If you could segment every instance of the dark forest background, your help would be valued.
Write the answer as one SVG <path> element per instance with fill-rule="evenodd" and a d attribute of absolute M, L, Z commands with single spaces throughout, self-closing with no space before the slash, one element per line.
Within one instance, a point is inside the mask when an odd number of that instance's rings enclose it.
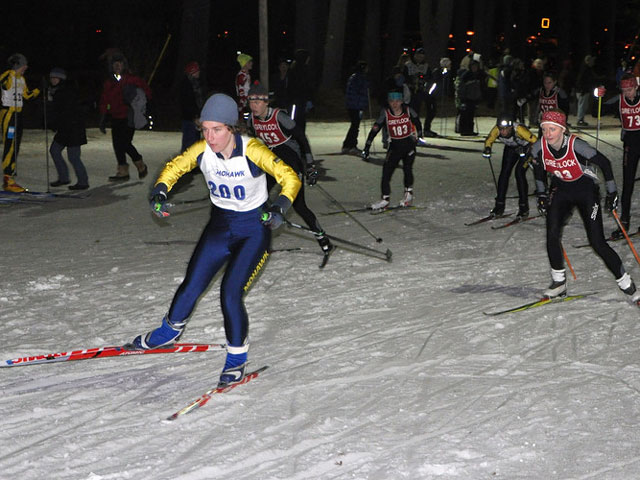
<path fill-rule="evenodd" d="M 370 76 L 374 89 L 389 72 L 402 52 L 424 46 L 429 64 L 435 67 L 441 57 L 448 56 L 457 64 L 469 48 L 481 54 L 484 59 L 498 58 L 507 49 L 527 64 L 543 54 L 552 68 L 568 58 L 577 66 L 586 54 L 596 54 L 599 73 L 611 79 L 622 58 L 635 62 L 636 42 L 640 27 L 640 0 L 566 0 L 562 2 L 470 0 L 302 0 L 268 0 L 268 58 L 260 58 L 259 0 L 244 0 L 240 2 L 201 0 L 119 0 L 107 1 L 61 0 L 56 2 L 36 0 L 28 2 L 5 2 L 2 8 L 2 28 L 0 34 L 0 60 L 16 51 L 26 54 L 31 65 L 26 77 L 31 85 L 42 81 L 52 67 L 59 66 L 68 70 L 90 99 L 99 96 L 106 69 L 103 52 L 112 47 L 122 49 L 135 73 L 148 80 L 153 72 L 152 87 L 158 105 L 165 108 L 165 119 L 160 124 L 170 127 L 176 85 L 187 61 L 197 60 L 201 65 L 208 90 L 233 93 L 234 78 L 238 68 L 235 58 L 240 51 L 251 54 L 255 60 L 252 78 L 258 78 L 265 63 L 273 73 L 280 59 L 292 58 L 295 49 L 304 48 L 310 52 L 318 116 L 342 105 L 341 97 L 346 79 L 357 61 L 362 59 L 370 64 Z M 541 18 L 550 18 L 550 28 L 541 29 Z"/>

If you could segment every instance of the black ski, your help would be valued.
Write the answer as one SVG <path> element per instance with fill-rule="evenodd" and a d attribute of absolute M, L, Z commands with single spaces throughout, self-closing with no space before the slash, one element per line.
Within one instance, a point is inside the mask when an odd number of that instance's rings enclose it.
<path fill-rule="evenodd" d="M 391 206 L 381 209 L 370 209 L 371 211 L 371 215 L 376 215 L 396 210 L 414 210 L 419 208 L 421 207 L 413 206 L 408 206 L 394 205 L 396 206 Z"/>
<path fill-rule="evenodd" d="M 585 298 L 585 297 L 597 294 L 597 292 L 593 292 L 589 293 L 550 298 L 548 297 L 543 297 L 538 300 L 501 311 L 491 312 L 484 312 L 482 313 L 488 316 L 494 316 L 518 312 L 535 308 L 554 303 L 560 303 Z"/>
<path fill-rule="evenodd" d="M 499 215 L 489 215 L 473 222 L 469 223 L 465 223 L 465 226 L 472 226 L 487 222 L 493 220 L 507 217 L 513 214 L 512 212 L 508 213 Z"/>
<path fill-rule="evenodd" d="M 320 265 L 319 266 L 320 269 L 323 269 L 326 265 L 331 255 L 336 249 L 337 248 L 335 245 L 331 244 L 329 250 L 325 251 L 323 251 L 323 258 Z"/>
<path fill-rule="evenodd" d="M 534 216 L 531 216 L 526 218 L 518 217 L 511 221 L 507 223 L 497 226 L 491 226 L 491 228 L 495 230 L 504 228 L 518 224 L 531 220 L 535 219 L 540 217 L 542 215 L 538 215 Z"/>
<path fill-rule="evenodd" d="M 614 237 L 610 236 L 605 240 L 608 242 L 617 242 L 622 240 L 626 240 L 624 236 L 614 238 Z M 590 247 L 590 246 L 589 242 L 585 244 L 575 245 L 571 245 L 575 248 L 581 248 Z M 639 236 L 640 234 L 640 230 L 633 233 L 628 233 L 629 238 L 630 237 Z"/>
<path fill-rule="evenodd" d="M 0 191 L 0 196 L 6 196 L 15 198 L 16 197 L 43 199 L 64 198 L 84 199 L 90 196 L 90 192 L 76 193 L 61 193 L 47 192 L 33 191 L 29 190 L 22 192 L 13 192 L 4 190 L 6 191 Z"/>
<path fill-rule="evenodd" d="M 342 211 L 334 211 L 320 214 L 323 215 L 333 215 L 349 213 L 360 212 L 369 212 L 373 215 L 383 213 L 387 211 L 396 210 L 409 210 L 422 209 L 427 207 L 413 206 L 404 207 L 399 205 L 394 206 L 390 206 L 383 209 L 373 209 L 369 206 L 361 208 L 344 210 Z"/>

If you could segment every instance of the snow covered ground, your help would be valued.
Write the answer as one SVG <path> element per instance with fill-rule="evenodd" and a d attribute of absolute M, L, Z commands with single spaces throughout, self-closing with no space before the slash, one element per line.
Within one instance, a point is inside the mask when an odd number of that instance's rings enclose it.
<path fill-rule="evenodd" d="M 640 410 L 640 311 L 628 304 L 602 263 L 589 248 L 573 248 L 587 239 L 577 216 L 565 230 L 564 246 L 578 276 L 568 284 L 570 293 L 598 292 L 588 298 L 494 318 L 482 314 L 535 300 L 550 281 L 541 219 L 501 230 L 463 225 L 485 215 L 492 207 L 495 188 L 479 138 L 458 138 L 451 118 L 434 122 L 434 129 L 452 138 L 428 139 L 429 148 L 420 148 L 415 167 L 416 209 L 374 215 L 364 212 L 352 214 L 374 234 L 369 234 L 347 215 L 322 215 L 339 209 L 319 189 L 307 189 L 307 200 L 329 233 L 394 255 L 391 263 L 344 248 L 337 249 L 326 268 L 319 271 L 320 251 L 312 237 L 298 230 L 283 228 L 274 239 L 274 249 L 302 249 L 274 252 L 262 276 L 248 295 L 252 366 L 271 366 L 259 379 L 215 398 L 205 407 L 172 423 L 163 420 L 216 383 L 225 354 L 217 352 L 103 359 L 0 370 L 0 479 L 143 479 L 494 479 L 636 479 L 640 468 L 638 421 Z M 209 215 L 206 202 L 176 205 L 170 218 L 159 221 L 148 212 L 147 196 L 155 175 L 179 147 L 179 133 L 137 132 L 135 142 L 152 171 L 147 179 L 112 185 L 106 178 L 116 170 L 109 138 L 92 129 L 82 153 L 90 174 L 90 198 L 0 204 L 2 275 L 0 283 L 0 359 L 123 343 L 158 325 L 183 275 L 193 247 Z M 347 208 L 357 208 L 379 198 L 380 164 L 338 154 L 347 123 L 310 123 L 307 131 L 323 175 L 319 184 Z M 217 280 L 198 304 L 182 341 L 205 343 L 224 342 Z M 27 130 L 19 160 L 19 181 L 33 190 L 46 190 L 44 133 Z M 621 153 L 617 121 L 604 118 L 599 147 L 612 161 L 621 186 Z M 184 182 L 170 201 L 197 200 L 207 195 L 200 176 Z M 640 270 L 626 243 L 614 244 L 631 274 L 640 280 Z M 395 172 L 392 201 L 400 200 L 402 173 Z M 486 135 L 494 119 L 480 118 L 480 132 Z M 495 145 L 493 165 L 498 173 L 502 147 Z M 506 210 L 517 210 L 517 199 L 510 198 Z M 383 157 L 378 136 L 373 155 Z M 635 231 L 640 212 L 635 211 L 631 229 Z M 595 144 L 593 127 L 584 138 Z M 613 219 L 606 218 L 607 233 L 614 228 Z"/>

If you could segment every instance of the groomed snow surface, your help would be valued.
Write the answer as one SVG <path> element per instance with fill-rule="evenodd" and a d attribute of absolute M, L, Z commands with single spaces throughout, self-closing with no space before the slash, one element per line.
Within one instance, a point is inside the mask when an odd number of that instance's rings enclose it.
<path fill-rule="evenodd" d="M 488 224 L 465 227 L 492 209 L 495 189 L 488 162 L 482 156 L 482 137 L 460 137 L 453 133 L 453 119 L 437 119 L 432 128 L 448 137 L 430 140 L 418 153 L 415 166 L 415 209 L 372 215 L 368 212 L 327 215 L 340 209 L 318 188 L 307 188 L 307 200 L 328 233 L 378 250 L 394 252 L 390 263 L 345 246 L 334 253 L 324 271 L 319 269 L 321 251 L 309 233 L 282 227 L 272 242 L 276 250 L 245 300 L 250 319 L 251 360 L 253 367 L 270 366 L 258 379 L 211 400 L 206 406 L 172 423 L 164 419 L 216 384 L 225 357 L 223 352 L 139 356 L 1 369 L 0 479 L 93 480 L 150 479 L 195 480 L 232 479 L 637 479 L 640 466 L 638 418 L 640 411 L 640 313 L 617 288 L 614 279 L 590 248 L 574 248 L 587 239 L 577 214 L 565 229 L 564 246 L 578 277 L 569 281 L 569 293 L 598 292 L 587 298 L 497 317 L 482 314 L 536 300 L 550 281 L 543 219 L 496 231 Z M 106 180 L 116 167 L 109 138 L 92 129 L 81 155 L 90 173 L 90 197 L 0 204 L 2 258 L 0 359 L 124 343 L 160 324 L 210 212 L 206 202 L 180 203 L 207 197 L 201 175 L 184 179 L 169 200 L 177 204 L 168 220 L 158 220 L 149 213 L 147 197 L 156 175 L 180 145 L 180 133 L 137 131 L 134 142 L 150 167 L 149 177 L 116 185 Z M 383 151 L 377 136 L 370 161 L 339 154 L 347 123 L 309 123 L 307 131 L 321 174 L 319 185 L 346 208 L 358 208 L 378 199 Z M 197 306 L 181 341 L 205 343 L 224 342 L 217 278 Z M 44 132 L 26 130 L 18 164 L 18 181 L 34 190 L 47 190 Z M 622 153 L 617 120 L 606 118 L 599 132 L 599 149 L 611 159 L 620 189 Z M 640 280 L 640 270 L 625 241 L 613 244 L 631 274 Z M 392 202 L 402 196 L 402 169 L 392 179 Z M 517 211 L 516 186 L 512 179 L 506 211 Z M 495 144 L 492 162 L 498 175 L 503 146 Z M 486 136 L 495 119 L 479 118 L 479 132 Z M 581 136 L 595 146 L 596 128 L 589 128 Z M 631 231 L 637 230 L 640 212 L 634 208 Z M 614 230 L 614 219 L 606 215 L 605 231 Z M 302 223 L 292 211 L 290 221 Z M 51 165 L 50 182 L 57 178 Z"/>

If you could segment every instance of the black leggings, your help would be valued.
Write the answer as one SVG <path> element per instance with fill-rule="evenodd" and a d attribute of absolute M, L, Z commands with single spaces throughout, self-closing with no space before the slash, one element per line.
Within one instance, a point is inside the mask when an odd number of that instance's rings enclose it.
<path fill-rule="evenodd" d="M 633 151 L 625 144 L 623 160 L 623 184 L 621 200 L 621 221 L 626 223 L 628 225 L 630 221 L 631 200 L 634 188 L 635 178 L 640 157 L 640 152 Z"/>
<path fill-rule="evenodd" d="M 400 161 L 403 163 L 404 183 L 405 188 L 412 187 L 414 182 L 413 167 L 416 155 L 415 142 L 411 137 L 399 140 L 392 140 L 383 166 L 383 171 L 381 183 L 381 192 L 383 196 L 389 196 L 391 192 L 390 183 L 392 176 Z"/>
<path fill-rule="evenodd" d="M 126 155 L 129 155 L 134 162 L 142 159 L 142 157 L 133 145 L 132 140 L 135 132 L 135 128 L 128 126 L 128 119 L 111 119 L 112 135 L 112 144 L 118 165 L 127 165 Z"/>
<path fill-rule="evenodd" d="M 505 146 L 502 159 L 502 165 L 498 181 L 496 203 L 500 203 L 505 204 L 511 173 L 515 166 L 515 176 L 519 198 L 519 206 L 524 207 L 528 210 L 528 185 L 526 177 L 525 157 L 520 157 L 517 149 L 513 147 Z"/>
<path fill-rule="evenodd" d="M 551 267 L 554 271 L 564 269 L 564 260 L 561 242 L 563 229 L 572 213 L 573 208 L 577 207 L 585 228 L 589 242 L 594 251 L 604 262 L 616 279 L 620 278 L 625 272 L 621 259 L 605 240 L 600 202 L 599 187 L 589 178 L 584 176 L 573 182 L 565 182 L 555 179 L 553 180 L 546 219 L 547 233 L 547 252 Z"/>
<path fill-rule="evenodd" d="M 292 205 L 294 210 L 312 230 L 321 233 L 322 229 L 314 213 L 310 210 L 305 201 L 304 186 L 305 181 L 304 179 L 302 162 L 296 152 L 286 145 L 281 145 L 273 149 L 274 153 L 280 158 L 296 172 L 301 180 L 302 184 L 300 189 Z M 272 176 L 267 176 L 267 186 L 269 192 L 277 182 Z"/>

